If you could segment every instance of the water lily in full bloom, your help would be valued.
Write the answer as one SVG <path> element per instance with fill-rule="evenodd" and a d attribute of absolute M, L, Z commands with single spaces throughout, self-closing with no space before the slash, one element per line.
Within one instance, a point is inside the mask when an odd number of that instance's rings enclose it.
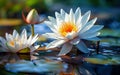
<path fill-rule="evenodd" d="M 1 48 L 0 52 L 14 52 L 12 53 L 20 52 L 24 52 L 24 50 L 27 51 L 30 49 L 29 53 L 30 52 L 31 52 L 35 50 L 39 47 L 39 45 L 33 46 L 32 45 L 36 42 L 38 38 L 38 34 L 37 34 L 34 36 L 30 35 L 28 38 L 26 29 L 23 29 L 22 33 L 20 34 L 15 30 L 14 29 L 13 34 L 10 34 L 6 33 L 6 39 L 5 39 L 2 37 L 0 37 L 0 45 L 2 46 L 2 50 Z"/>
<path fill-rule="evenodd" d="M 47 45 L 46 47 L 47 49 L 52 48 L 58 47 L 62 45 L 61 51 L 60 51 L 59 55 L 64 55 L 71 51 L 71 50 L 74 44 L 80 51 L 82 51 L 84 53 L 88 53 L 89 51 L 87 47 L 82 40 L 82 39 L 89 40 L 98 40 L 100 39 L 96 37 L 101 33 L 97 32 L 104 27 L 101 25 L 94 25 L 95 21 L 96 23 L 97 18 L 95 18 L 89 21 L 90 16 L 91 12 L 89 11 L 87 12 L 83 15 L 81 15 L 81 11 L 80 8 L 77 8 L 75 12 L 75 14 L 72 9 L 71 9 L 69 13 L 66 13 L 62 8 L 60 12 L 61 13 L 55 12 L 55 16 L 56 18 L 48 16 L 49 21 L 45 21 L 45 22 L 48 26 L 53 32 L 54 33 L 47 33 L 43 34 L 43 36 L 54 39 L 57 39 Z"/>

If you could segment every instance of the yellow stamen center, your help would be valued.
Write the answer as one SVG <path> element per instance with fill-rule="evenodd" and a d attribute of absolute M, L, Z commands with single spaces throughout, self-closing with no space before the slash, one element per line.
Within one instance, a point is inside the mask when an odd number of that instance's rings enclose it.
<path fill-rule="evenodd" d="M 73 23 L 71 22 L 66 22 L 62 23 L 62 24 L 59 28 L 59 33 L 63 36 L 65 37 L 68 33 L 70 33 L 74 31 L 75 32 L 79 31 L 78 30 L 77 26 Z"/>
<path fill-rule="evenodd" d="M 14 41 L 10 41 L 9 44 L 12 46 L 14 46 Z"/>

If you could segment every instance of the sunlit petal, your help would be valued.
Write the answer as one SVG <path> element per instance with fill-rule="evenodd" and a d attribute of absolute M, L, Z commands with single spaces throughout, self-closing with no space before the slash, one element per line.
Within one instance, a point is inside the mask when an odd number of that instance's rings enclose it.
<path fill-rule="evenodd" d="M 62 47 L 62 48 L 59 54 L 58 55 L 58 56 L 65 55 L 71 51 L 73 45 L 69 43 L 65 43 Z"/>
<path fill-rule="evenodd" d="M 32 40 L 32 35 L 30 35 L 27 41 L 27 44 L 31 44 Z"/>
<path fill-rule="evenodd" d="M 87 34 L 83 35 L 85 34 L 81 35 L 81 38 L 85 39 L 90 38 L 96 37 L 97 36 L 101 34 L 99 32 L 96 32 Z"/>
<path fill-rule="evenodd" d="M 82 17 L 81 22 L 81 23 L 83 26 L 81 27 L 85 27 L 84 26 L 88 21 L 90 17 L 91 11 L 86 12 Z"/>
<path fill-rule="evenodd" d="M 0 45 L 6 49 L 7 49 L 6 44 L 7 41 L 2 37 L 0 37 Z"/>
<path fill-rule="evenodd" d="M 88 53 L 89 51 L 86 45 L 81 41 L 75 46 L 78 48 L 78 49 L 84 53 Z"/>
<path fill-rule="evenodd" d="M 93 28 L 94 23 L 96 22 L 97 18 L 95 18 L 93 19 L 87 23 L 86 24 L 83 28 L 83 29 L 80 30 L 79 34 L 84 33 L 84 32 L 89 30 L 92 26 Z"/>
<path fill-rule="evenodd" d="M 38 40 L 38 34 L 36 34 L 32 39 L 30 44 L 32 45 L 34 43 Z"/>
<path fill-rule="evenodd" d="M 90 33 L 99 31 L 100 30 L 105 26 L 102 25 L 95 25 L 87 31 L 85 33 L 91 32 Z"/>
<path fill-rule="evenodd" d="M 70 41 L 71 44 L 75 45 L 79 43 L 80 41 L 80 37 L 79 39 L 78 37 Z"/>
<path fill-rule="evenodd" d="M 41 36 L 43 36 L 47 38 L 57 39 L 61 39 L 64 38 L 59 35 L 54 33 L 46 33 Z"/>
<path fill-rule="evenodd" d="M 31 46 L 29 47 L 31 52 L 32 52 L 37 49 L 38 49 L 40 45 L 35 45 L 37 46 Z"/>
<path fill-rule="evenodd" d="M 75 16 L 72 9 L 70 9 L 69 18 L 70 16 L 70 22 L 76 23 L 75 22 Z"/>
<path fill-rule="evenodd" d="M 65 22 L 68 22 L 70 17 L 69 16 L 66 12 L 65 14 Z"/>
<path fill-rule="evenodd" d="M 66 42 L 66 40 L 59 39 L 57 40 L 56 40 L 50 43 L 46 46 L 46 49 L 58 47 L 59 46 Z"/>
<path fill-rule="evenodd" d="M 47 24 L 48 27 L 54 32 L 58 31 L 56 30 L 56 26 L 53 24 L 51 23 L 53 22 L 46 21 L 43 23 Z"/>
<path fill-rule="evenodd" d="M 13 30 L 13 35 L 12 33 L 13 37 L 17 37 L 18 36 L 18 32 L 15 30 Z"/>
<path fill-rule="evenodd" d="M 56 20 L 62 20 L 62 16 L 57 12 L 55 12 Z"/>
<path fill-rule="evenodd" d="M 80 19 L 78 18 L 81 18 L 81 11 L 79 7 L 78 7 L 75 12 L 75 19 L 76 23 L 78 20 L 80 23 Z"/>
<path fill-rule="evenodd" d="M 75 38 L 77 36 L 76 32 L 70 32 L 72 33 L 68 33 L 66 36 L 66 38 L 71 39 Z"/>
<path fill-rule="evenodd" d="M 50 16 L 48 16 L 48 18 L 52 23 L 54 25 L 57 23 L 55 18 Z"/>
<path fill-rule="evenodd" d="M 65 14 L 66 12 L 62 9 L 60 10 L 62 18 L 64 21 L 65 19 Z"/>

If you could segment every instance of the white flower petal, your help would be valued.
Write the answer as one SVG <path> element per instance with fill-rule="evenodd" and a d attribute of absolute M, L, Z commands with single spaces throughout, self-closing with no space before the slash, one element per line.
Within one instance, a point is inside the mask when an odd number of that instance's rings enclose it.
<path fill-rule="evenodd" d="M 27 33 L 26 29 L 24 29 L 21 34 L 21 42 L 23 45 L 24 46 L 25 45 L 27 41 L 26 42 L 27 38 Z"/>
<path fill-rule="evenodd" d="M 32 52 L 37 49 L 38 49 L 40 45 L 35 45 L 37 46 L 31 46 L 29 47 L 31 52 Z"/>
<path fill-rule="evenodd" d="M 75 20 L 76 22 L 81 20 L 78 19 L 81 18 L 81 11 L 79 7 L 78 7 L 75 12 Z"/>
<path fill-rule="evenodd" d="M 76 37 L 77 35 L 77 33 L 73 31 L 73 32 L 67 34 L 66 37 L 68 39 L 72 39 Z"/>
<path fill-rule="evenodd" d="M 46 49 L 53 48 L 57 47 L 65 43 L 67 41 L 65 40 L 60 39 L 56 40 L 50 43 L 46 46 Z"/>
<path fill-rule="evenodd" d="M 41 36 L 43 36 L 47 38 L 58 39 L 62 39 L 64 38 L 59 35 L 54 33 L 46 33 Z"/>
<path fill-rule="evenodd" d="M 74 45 L 78 44 L 80 42 L 80 38 L 76 38 L 70 41 L 70 43 Z"/>
<path fill-rule="evenodd" d="M 54 17 L 48 16 L 48 18 L 53 24 L 54 26 L 56 23 L 56 19 Z"/>
<path fill-rule="evenodd" d="M 82 27 L 81 20 L 82 19 L 81 14 L 81 10 L 78 8 L 75 13 L 75 23 L 77 26 L 79 30 L 77 31 L 80 31 Z"/>
<path fill-rule="evenodd" d="M 87 23 L 90 17 L 91 11 L 86 12 L 82 17 L 81 22 L 81 23 L 83 26 Z"/>
<path fill-rule="evenodd" d="M 9 33 L 6 41 L 9 42 L 13 41 L 14 39 L 12 35 L 10 34 Z"/>
<path fill-rule="evenodd" d="M 32 35 L 30 35 L 27 41 L 27 43 L 30 47 L 32 39 Z"/>
<path fill-rule="evenodd" d="M 26 38 L 27 37 L 27 33 L 26 29 L 23 29 L 23 30 L 20 36 L 22 37 L 20 38 Z"/>
<path fill-rule="evenodd" d="M 6 49 L 7 49 L 6 44 L 7 41 L 2 37 L 0 37 L 0 45 Z"/>
<path fill-rule="evenodd" d="M 45 21 L 44 23 L 54 32 L 58 31 L 57 30 L 56 27 L 53 23 L 49 21 Z"/>
<path fill-rule="evenodd" d="M 64 21 L 65 19 L 65 14 L 66 12 L 62 9 L 60 10 L 62 18 Z"/>
<path fill-rule="evenodd" d="M 75 16 L 72 9 L 70 9 L 69 18 L 70 16 L 70 22 L 75 23 L 75 17 L 73 16 Z"/>
<path fill-rule="evenodd" d="M 15 49 L 14 52 L 18 52 L 19 50 L 23 49 L 22 43 L 21 45 L 19 42 L 15 41 L 14 46 Z"/>
<path fill-rule="evenodd" d="M 20 36 L 16 30 L 14 30 L 12 35 L 15 40 L 21 39 L 20 38 Z M 8 37 L 7 34 L 6 37 Z"/>
<path fill-rule="evenodd" d="M 19 33 L 15 30 L 14 30 L 12 35 L 14 36 L 12 37 L 16 37 L 18 34 Z"/>
<path fill-rule="evenodd" d="M 80 30 L 79 34 L 81 34 L 85 32 L 91 28 L 91 26 L 92 28 L 95 22 L 96 22 L 97 18 L 95 18 L 93 19 L 87 23 L 86 24 L 82 29 L 83 30 Z"/>
<path fill-rule="evenodd" d="M 97 36 L 100 35 L 100 32 L 93 32 L 95 33 L 90 33 L 86 35 L 83 34 L 83 36 L 82 34 L 80 38 L 85 39 L 92 38 Z"/>
<path fill-rule="evenodd" d="M 103 28 L 103 26 L 97 25 L 94 26 L 89 30 L 79 35 L 80 37 L 85 39 L 86 38 L 90 38 L 91 36 L 94 37 L 98 36 L 99 34 L 97 31 Z"/>
<path fill-rule="evenodd" d="M 84 35 L 88 35 L 90 33 L 94 33 L 102 29 L 104 26 L 100 25 L 94 25 L 94 26 L 84 33 L 82 34 Z"/>
<path fill-rule="evenodd" d="M 61 20 L 63 20 L 63 17 L 61 16 L 62 15 L 57 12 L 55 12 L 56 19 Z"/>
<path fill-rule="evenodd" d="M 7 32 L 5 35 L 7 42 L 9 39 L 9 34 Z"/>
<path fill-rule="evenodd" d="M 105 26 L 102 25 L 95 25 L 89 30 L 87 31 L 89 32 L 93 32 L 91 31 L 96 32 L 100 30 Z"/>
<path fill-rule="evenodd" d="M 86 45 L 81 41 L 75 46 L 78 48 L 78 49 L 84 53 L 88 53 L 89 51 Z"/>
<path fill-rule="evenodd" d="M 57 55 L 59 56 L 64 55 L 70 52 L 72 48 L 73 45 L 69 43 L 65 43 L 62 47 L 62 48 L 59 54 Z"/>
<path fill-rule="evenodd" d="M 70 20 L 69 21 L 70 18 L 68 14 L 66 12 L 65 14 L 65 22 L 69 22 Z"/>
<path fill-rule="evenodd" d="M 62 25 L 60 24 L 63 23 L 63 20 L 61 16 L 58 12 L 55 12 L 56 20 L 57 23 L 55 24 L 58 26 Z M 56 27 L 56 29 L 57 29 L 57 28 Z"/>
<path fill-rule="evenodd" d="M 32 39 L 30 43 L 32 45 L 34 43 L 38 40 L 38 34 L 36 34 Z"/>

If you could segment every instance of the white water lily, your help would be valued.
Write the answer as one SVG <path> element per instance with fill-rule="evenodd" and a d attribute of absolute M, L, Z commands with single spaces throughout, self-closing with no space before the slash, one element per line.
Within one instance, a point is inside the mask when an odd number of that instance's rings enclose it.
<path fill-rule="evenodd" d="M 73 45 L 77 45 L 75 46 L 81 51 L 85 53 L 88 53 L 89 51 L 87 47 L 81 39 L 92 40 L 98 40 L 100 39 L 96 37 L 101 33 L 97 32 L 104 27 L 101 25 L 94 25 L 95 21 L 96 23 L 97 18 L 91 19 L 93 20 L 88 21 L 90 17 L 91 12 L 90 11 L 86 12 L 82 17 L 81 12 L 80 8 L 77 8 L 75 12 L 75 14 L 72 9 L 71 9 L 69 13 L 66 13 L 62 8 L 60 12 L 61 13 L 55 12 L 55 16 L 56 18 L 48 16 L 49 20 L 50 21 L 45 21 L 45 22 L 48 26 L 53 32 L 54 33 L 46 33 L 42 35 L 49 38 L 57 39 L 47 45 L 46 47 L 47 49 L 52 48 L 54 48 L 62 45 L 62 48 L 59 54 L 60 55 L 64 55 L 71 51 Z"/>
<path fill-rule="evenodd" d="M 24 29 L 20 35 L 15 29 L 13 32 L 13 34 L 10 34 L 6 33 L 6 39 L 5 39 L 2 37 L 0 37 L 0 45 L 2 46 L 2 50 L 0 52 L 11 52 L 15 53 L 18 52 L 23 49 L 28 48 L 30 49 L 30 53 L 31 52 L 38 48 L 39 46 L 40 45 L 35 46 L 31 46 L 37 41 L 38 37 L 38 34 L 36 34 L 33 38 L 31 34 L 29 37 L 30 38 L 28 38 L 26 29 Z"/>

